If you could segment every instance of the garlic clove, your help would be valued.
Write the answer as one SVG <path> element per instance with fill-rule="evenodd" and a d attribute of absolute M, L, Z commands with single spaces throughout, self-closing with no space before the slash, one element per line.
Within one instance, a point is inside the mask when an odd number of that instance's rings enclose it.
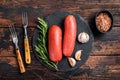
<path fill-rule="evenodd" d="M 79 33 L 78 37 L 78 41 L 82 43 L 87 43 L 89 40 L 89 36 L 86 32 L 82 32 L 80 33 Z"/>
<path fill-rule="evenodd" d="M 74 58 L 68 57 L 68 60 L 71 67 L 74 67 L 76 64 L 76 62 Z"/>
<path fill-rule="evenodd" d="M 78 50 L 75 54 L 75 59 L 77 60 L 81 60 L 81 58 L 82 50 Z"/>

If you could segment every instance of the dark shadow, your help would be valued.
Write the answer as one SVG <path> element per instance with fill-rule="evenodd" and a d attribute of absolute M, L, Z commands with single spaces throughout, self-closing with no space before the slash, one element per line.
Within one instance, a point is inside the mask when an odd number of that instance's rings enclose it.
<path fill-rule="evenodd" d="M 0 62 L 0 75 L 4 75 L 11 72 L 12 70 L 13 72 L 14 67 L 13 67 L 7 63 L 6 62 L 2 62 L 1 64 Z"/>
<path fill-rule="evenodd" d="M 87 74 L 89 75 L 91 70 L 90 69 L 89 67 L 85 68 L 84 69 L 82 68 L 78 68 L 74 70 L 66 72 L 63 73 L 63 77 L 67 79 L 68 79 L 74 76 L 78 76 L 82 75 Z"/>
<path fill-rule="evenodd" d="M 95 21 L 95 17 L 97 13 L 98 12 L 94 13 L 92 14 L 94 15 L 91 15 L 88 21 L 90 27 L 93 33 L 95 39 L 103 36 L 104 34 L 99 32 L 96 27 Z"/>

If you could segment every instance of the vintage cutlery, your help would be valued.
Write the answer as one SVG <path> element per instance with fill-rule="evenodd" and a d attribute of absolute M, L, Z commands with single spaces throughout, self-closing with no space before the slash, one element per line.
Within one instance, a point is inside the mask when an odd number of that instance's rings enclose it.
<path fill-rule="evenodd" d="M 28 65 L 29 64 L 31 63 L 31 59 L 30 52 L 29 43 L 27 33 L 28 19 L 27 13 L 22 13 L 22 22 L 24 29 L 24 33 L 25 35 L 24 40 L 25 54 L 25 61 Z"/>
<path fill-rule="evenodd" d="M 13 42 L 15 45 L 17 58 L 20 69 L 20 72 L 23 73 L 25 72 L 25 68 L 23 62 L 20 52 L 18 45 L 18 40 L 17 35 L 15 30 L 14 25 L 9 25 L 9 29 L 11 33 Z"/>

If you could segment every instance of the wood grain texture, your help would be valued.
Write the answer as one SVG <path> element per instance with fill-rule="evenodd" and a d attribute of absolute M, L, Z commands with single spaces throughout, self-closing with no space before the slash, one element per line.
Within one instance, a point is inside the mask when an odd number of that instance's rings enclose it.
<path fill-rule="evenodd" d="M 30 17 L 29 18 L 29 25 L 32 26 L 36 26 L 35 22 L 38 16 L 43 17 L 54 12 L 59 10 L 66 11 L 74 12 L 82 16 L 87 21 L 92 17 L 96 14 L 95 13 L 99 11 L 104 9 L 108 10 L 113 14 L 114 20 L 114 26 L 119 26 L 120 24 L 120 11 L 119 13 L 120 7 L 120 1 L 116 0 L 116 2 L 112 0 L 109 1 L 99 0 L 94 1 L 96 0 L 90 1 L 92 0 L 87 1 L 75 0 L 57 0 L 59 1 L 55 0 L 51 1 L 47 0 L 41 1 L 43 0 L 30 0 L 32 1 L 24 0 L 1 0 L 0 3 L 1 4 L 0 7 L 0 27 L 7 27 L 8 24 L 13 23 L 20 26 L 18 27 L 21 27 L 21 13 L 25 11 L 28 12 L 28 16 L 32 16 Z"/>
<path fill-rule="evenodd" d="M 111 79 L 111 80 L 115 78 L 119 78 L 119 75 L 118 75 L 120 72 L 119 73 L 120 66 L 119 61 L 120 57 L 120 47 L 119 43 L 120 39 L 119 27 L 114 27 L 112 31 L 108 33 L 101 36 L 101 38 L 99 37 L 95 37 L 94 48 L 91 56 L 87 61 L 82 67 L 83 69 L 86 68 L 90 70 L 88 71 L 93 71 L 88 74 L 85 70 L 85 73 L 83 75 L 72 77 L 71 80 L 84 79 L 97 79 L 95 78 L 104 79 Z M 0 41 L 2 41 L 0 47 L 0 62 L 4 62 L 8 65 L 10 65 L 15 68 L 13 68 L 13 72 L 11 74 L 15 74 L 16 76 L 12 75 L 13 79 L 15 79 L 17 78 L 15 77 L 19 75 L 21 77 L 19 74 L 19 68 L 16 61 L 16 57 L 14 49 L 14 45 L 12 43 L 11 39 L 12 39 L 8 28 L 1 28 L 1 36 Z M 26 64 L 27 69 L 27 73 L 25 73 L 26 75 L 31 72 L 32 77 L 37 77 L 36 80 L 39 78 L 44 79 L 46 79 L 46 77 L 51 79 L 67 79 L 65 75 L 61 74 L 59 75 L 58 73 L 54 73 L 48 76 L 47 74 L 51 73 L 53 71 L 50 71 L 46 68 L 38 61 L 36 59 L 33 52 L 32 51 L 32 47 L 31 50 L 32 62 L 30 66 L 27 66 Z M 24 46 L 23 41 L 22 41 L 24 37 L 23 36 L 19 36 L 23 34 L 23 32 L 22 28 L 17 28 L 15 29 L 20 32 L 18 32 L 19 41 L 19 45 L 22 52 L 24 52 Z M 28 34 L 30 42 L 30 48 L 32 45 L 32 38 L 33 34 L 31 33 Z M 34 28 L 28 28 L 29 33 L 34 31 Z M 29 77 L 25 77 L 26 80 L 28 79 L 32 80 L 34 78 Z M 43 72 L 44 76 L 40 73 L 38 72 Z M 9 78 L 10 74 L 9 75 L 8 73 L 7 78 Z M 23 59 L 24 58 L 24 54 L 22 54 Z M 111 36 L 115 36 L 113 37 L 111 39 Z M 3 70 L 1 69 L 0 69 L 1 71 Z M 22 79 L 24 78 L 19 78 Z"/>
<path fill-rule="evenodd" d="M 86 70 L 88 70 L 84 72 L 83 71 L 81 75 L 74 76 L 70 78 L 71 80 L 86 79 L 100 79 L 98 80 L 104 79 L 111 80 L 120 78 L 119 73 L 120 75 L 120 56 L 90 56 L 90 57 L 84 65 L 80 67 L 81 69 Z M 57 80 L 62 79 L 68 79 L 66 75 L 64 74 L 59 73 L 51 71 L 46 68 L 42 65 L 41 66 L 40 62 L 35 59 L 33 59 L 34 61 L 30 64 L 32 65 L 26 65 L 26 71 L 27 69 L 26 73 L 22 74 L 23 75 L 19 74 L 18 70 L 18 66 L 11 66 L 14 64 L 9 64 L 11 63 L 12 63 L 12 61 L 13 57 L 5 57 L 7 58 L 3 58 L 7 60 L 4 60 L 4 66 L 5 64 L 7 68 L 3 68 L 3 66 L 0 67 L 1 72 L 3 72 L 7 69 L 11 68 L 10 72 L 6 74 L 3 73 L 4 76 L 1 76 L 0 78 L 11 79 L 17 79 L 19 76 L 19 79 L 22 79 L 27 80 L 29 77 L 29 80 L 33 80 L 33 77 L 36 80 L 40 79 L 40 78 L 44 80 L 52 80 L 59 79 Z M 8 65 L 7 63 L 6 63 L 9 59 L 10 61 Z M 0 63 L 1 64 L 3 64 L 3 63 Z M 1 59 L 0 60 L 2 62 Z M 77 74 L 77 71 L 76 72 Z M 29 75 L 31 76 L 28 76 Z"/>
<path fill-rule="evenodd" d="M 118 27 L 114 27 L 110 32 L 105 34 L 94 36 L 95 39 L 94 46 L 92 53 L 92 55 L 97 56 L 108 56 L 106 55 L 111 56 L 115 56 L 120 55 L 120 35 L 119 31 L 120 33 L 120 28 Z M 0 40 L 0 56 L 15 56 L 14 49 L 14 44 L 12 42 L 12 38 L 11 36 L 8 28 L 1 28 L 0 37 L 1 35 Z M 19 45 L 22 52 L 23 54 L 24 52 L 24 44 L 23 46 L 24 42 L 23 42 L 24 40 L 24 36 L 20 36 L 24 34 L 23 31 L 23 29 L 21 28 L 16 28 L 19 40 Z M 30 43 L 29 41 L 30 45 L 30 49 L 32 52 L 32 41 L 33 33 L 30 32 L 34 32 L 34 29 L 36 28 L 28 28 L 28 36 Z M 111 37 L 112 36 L 114 37 Z"/>
<path fill-rule="evenodd" d="M 119 80 L 120 76 L 120 25 L 120 0 L 86 0 L 88 1 L 82 0 L 51 0 L 53 1 L 45 0 L 0 0 L 0 80 Z M 94 47 L 91 55 L 85 64 L 80 67 L 80 70 L 76 71 L 73 73 L 63 73 L 51 71 L 42 65 L 36 58 L 32 50 L 32 41 L 33 33 L 36 27 L 37 16 L 38 17 L 44 17 L 47 15 L 60 10 L 63 11 L 67 11 L 74 12 L 82 16 L 85 20 L 90 25 L 91 29 L 96 26 L 91 23 L 96 13 L 104 9 L 108 10 L 112 13 L 114 21 L 113 28 L 109 33 L 103 34 L 98 34 L 94 33 L 94 29 L 93 31 L 95 40 L 94 45 Z M 24 55 L 24 36 L 21 36 L 25 33 L 23 31 L 21 18 L 22 12 L 28 12 L 29 23 L 28 30 L 28 36 L 30 45 L 31 57 L 32 61 L 30 65 L 25 65 L 26 71 L 22 76 L 19 72 L 19 67 L 17 63 L 17 60 L 14 48 L 14 43 L 13 45 L 12 40 L 8 27 L 8 25 L 14 23 L 15 25 L 19 40 L 19 45 L 22 57 L 24 62 L 25 62 Z"/>

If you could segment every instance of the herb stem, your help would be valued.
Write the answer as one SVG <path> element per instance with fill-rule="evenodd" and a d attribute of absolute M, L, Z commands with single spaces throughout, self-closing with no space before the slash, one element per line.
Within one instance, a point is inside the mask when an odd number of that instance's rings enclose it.
<path fill-rule="evenodd" d="M 39 31 L 38 42 L 35 46 L 35 49 L 39 57 L 42 61 L 43 62 L 47 64 L 50 68 L 55 68 L 53 69 L 59 70 L 57 68 L 57 64 L 53 62 L 50 60 L 49 59 L 48 55 L 49 57 L 48 53 L 46 45 L 47 46 L 46 42 L 47 44 L 47 32 L 48 28 L 47 24 L 43 19 L 38 17 L 38 19 L 39 25 L 38 23 L 37 27 Z"/>

